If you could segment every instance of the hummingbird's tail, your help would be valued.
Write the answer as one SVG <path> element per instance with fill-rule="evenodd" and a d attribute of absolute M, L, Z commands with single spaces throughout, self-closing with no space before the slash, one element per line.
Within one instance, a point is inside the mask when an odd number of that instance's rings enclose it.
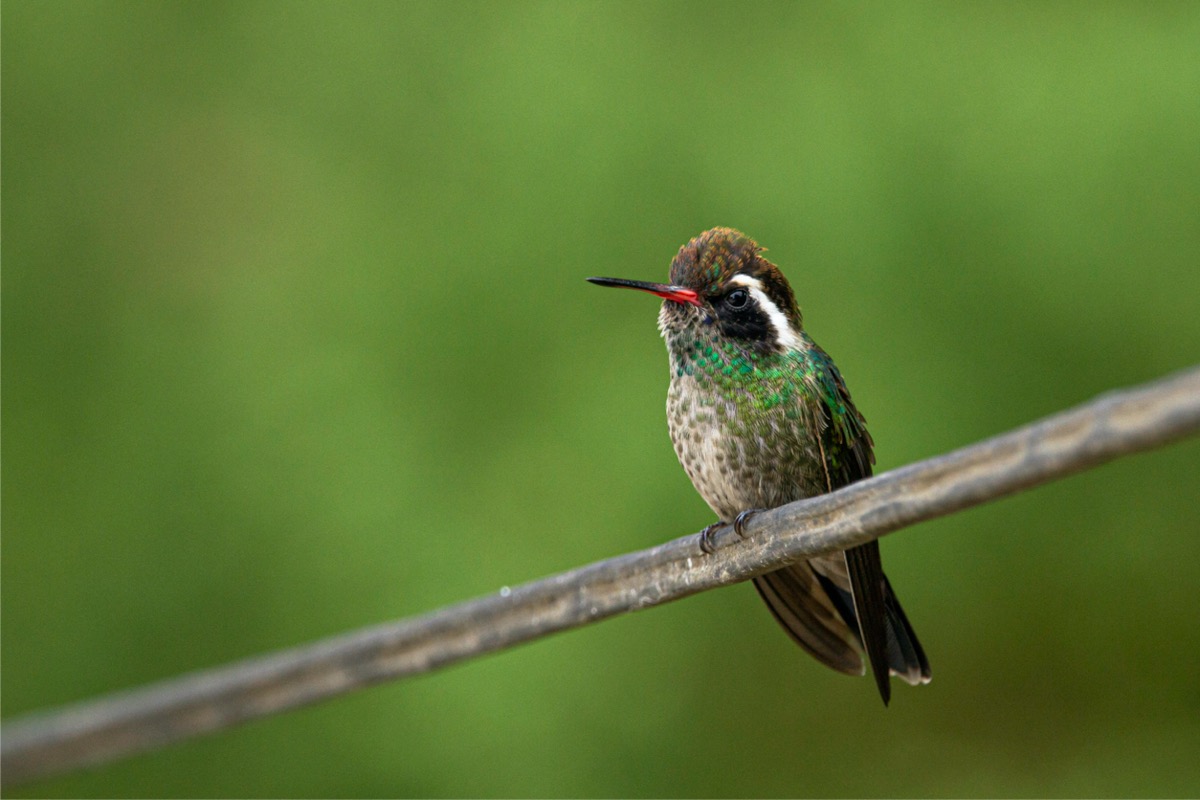
<path fill-rule="evenodd" d="M 823 664 L 837 671 L 853 675 L 863 675 L 865 669 L 857 616 L 843 558 L 837 554 L 799 563 L 753 579 L 754 585 L 779 623 L 803 649 Z M 927 683 L 931 675 L 929 663 L 916 635 L 885 576 L 883 580 L 884 615 L 886 626 L 886 656 L 890 673 L 913 685 Z"/>

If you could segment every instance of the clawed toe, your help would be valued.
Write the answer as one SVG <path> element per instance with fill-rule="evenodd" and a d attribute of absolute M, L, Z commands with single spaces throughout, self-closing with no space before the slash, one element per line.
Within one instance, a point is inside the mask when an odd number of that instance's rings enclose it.
<path fill-rule="evenodd" d="M 699 539 L 699 546 L 702 552 L 706 554 L 711 554 L 716 551 L 715 544 L 712 539 L 713 532 L 725 524 L 718 521 L 707 526 L 701 531 Z"/>
<path fill-rule="evenodd" d="M 747 538 L 744 527 L 751 517 L 763 509 L 747 509 L 738 514 L 733 524 L 734 530 L 737 535 L 742 538 Z"/>

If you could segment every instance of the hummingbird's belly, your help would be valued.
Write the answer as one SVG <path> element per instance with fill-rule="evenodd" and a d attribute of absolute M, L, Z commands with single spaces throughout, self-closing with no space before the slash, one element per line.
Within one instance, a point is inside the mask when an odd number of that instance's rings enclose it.
<path fill-rule="evenodd" d="M 716 397 L 698 391 L 685 379 L 672 382 L 667 403 L 669 430 L 677 456 L 697 491 L 720 519 L 729 523 L 743 510 L 774 507 L 824 492 L 826 483 L 811 412 L 804 406 L 793 407 L 790 419 L 781 406 L 767 411 L 750 409 L 732 399 Z"/>

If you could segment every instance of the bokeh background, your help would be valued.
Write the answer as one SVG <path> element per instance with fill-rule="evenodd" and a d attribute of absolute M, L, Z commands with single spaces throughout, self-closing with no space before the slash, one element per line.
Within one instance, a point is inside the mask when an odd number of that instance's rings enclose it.
<path fill-rule="evenodd" d="M 660 280 L 680 244 L 711 225 L 737 226 L 764 243 L 792 281 L 815 338 L 836 357 L 874 433 L 881 470 L 902 466 L 1200 360 L 1200 8 L 1193 3 L 923 4 L 6 2 L 3 11 L 3 709 L 4 719 L 442 606 L 698 530 L 711 518 L 674 459 L 663 418 L 667 371 L 652 298 L 600 290 L 582 280 L 594 273 Z M 748 585 L 717 591 L 89 772 L 28 787 L 12 796 L 334 796 L 1193 795 L 1200 791 L 1200 544 L 1197 540 L 1200 442 L 1126 459 L 996 504 L 904 531 L 883 542 L 888 571 L 934 663 L 930 687 L 899 687 L 885 711 L 870 683 L 825 671 L 783 636 Z"/>

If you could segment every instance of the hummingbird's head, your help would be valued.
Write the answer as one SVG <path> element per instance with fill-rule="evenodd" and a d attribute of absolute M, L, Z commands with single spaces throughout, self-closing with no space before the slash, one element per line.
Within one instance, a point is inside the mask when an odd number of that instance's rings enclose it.
<path fill-rule="evenodd" d="M 763 248 L 740 232 L 727 228 L 714 228 L 695 237 L 680 249 L 670 267 L 670 285 L 610 278 L 588 278 L 599 285 L 638 289 L 662 297 L 664 301 L 659 321 L 663 333 L 669 340 L 673 334 L 697 328 L 714 328 L 720 335 L 756 349 L 782 351 L 802 348 L 802 317 L 789 284 L 776 266 L 762 257 Z"/>

